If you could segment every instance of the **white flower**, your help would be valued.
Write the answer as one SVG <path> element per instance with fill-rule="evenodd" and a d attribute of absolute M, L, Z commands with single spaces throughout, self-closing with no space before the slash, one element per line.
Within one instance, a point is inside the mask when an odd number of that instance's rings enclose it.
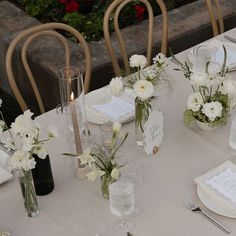
<path fill-rule="evenodd" d="M 144 80 L 145 79 L 148 77 L 152 80 L 156 77 L 159 72 L 158 72 L 156 68 L 151 67 L 147 67 L 149 68 L 145 68 L 144 71 L 143 69 L 144 75 L 141 74 L 141 76 Z"/>
<path fill-rule="evenodd" d="M 105 174 L 107 172 L 97 169 L 98 168 L 93 168 L 92 171 L 85 175 L 87 176 L 85 177 L 89 178 L 87 179 L 93 182 L 97 177 L 98 175 L 99 177 Z"/>
<path fill-rule="evenodd" d="M 112 178 L 117 180 L 119 178 L 120 172 L 118 168 L 114 167 L 111 172 L 111 176 Z"/>
<path fill-rule="evenodd" d="M 194 86 L 201 87 L 199 86 L 204 86 L 207 82 L 208 81 L 208 77 L 207 73 L 204 73 L 199 72 L 191 74 L 190 79 L 190 84 Z"/>
<path fill-rule="evenodd" d="M 45 159 L 48 153 L 46 151 L 42 143 L 40 144 L 39 144 L 36 146 L 35 147 L 33 151 L 33 153 L 37 155 L 39 158 L 44 159 Z"/>
<path fill-rule="evenodd" d="M 223 81 L 223 85 L 220 89 L 220 91 L 224 94 L 229 94 L 227 95 L 232 96 L 236 94 L 236 81 L 235 81 L 231 79 L 227 79 Z"/>
<path fill-rule="evenodd" d="M 0 108 L 2 105 L 2 99 L 0 99 Z"/>
<path fill-rule="evenodd" d="M 142 80 L 137 80 L 133 87 L 134 88 L 134 92 L 136 96 L 140 98 L 141 100 L 145 100 L 152 97 L 154 93 L 154 87 L 152 83 L 146 80 L 144 80 L 140 79 Z"/>
<path fill-rule="evenodd" d="M 119 122 L 114 122 L 112 128 L 113 132 L 118 133 L 120 132 L 121 127 L 121 123 Z"/>
<path fill-rule="evenodd" d="M 30 158 L 30 154 L 29 152 L 25 152 L 21 150 L 17 150 L 13 155 L 9 157 L 11 159 L 9 160 L 11 168 L 14 170 L 23 168 L 25 170 L 29 170 L 35 168 L 36 163 L 34 159 L 35 158 Z"/>
<path fill-rule="evenodd" d="M 89 165 L 89 167 L 91 167 L 93 162 L 95 161 L 93 157 L 88 153 L 84 152 L 84 153 L 78 156 L 79 161 L 80 159 L 80 164 L 83 165 Z"/>
<path fill-rule="evenodd" d="M 114 96 L 121 96 L 123 94 L 124 90 L 123 81 L 122 82 L 122 77 L 114 77 L 116 78 L 112 78 L 112 80 L 111 80 L 109 85 L 111 93 Z"/>
<path fill-rule="evenodd" d="M 222 65 L 219 64 L 211 61 L 208 65 L 208 72 L 210 76 L 211 77 L 215 77 L 219 76 L 219 72 L 221 71 Z"/>
<path fill-rule="evenodd" d="M 192 110 L 194 112 L 200 111 L 199 110 L 201 106 L 202 104 L 203 106 L 203 99 L 200 93 L 197 92 L 192 94 L 188 97 L 187 102 L 187 109 Z"/>
<path fill-rule="evenodd" d="M 51 138 L 57 138 L 59 136 L 57 127 L 55 125 L 51 125 L 48 129 L 48 137 Z"/>
<path fill-rule="evenodd" d="M 218 117 L 221 117 L 222 113 L 222 104 L 220 102 L 216 101 L 215 102 L 205 103 L 203 106 L 202 110 L 203 114 L 204 114 L 212 121 L 216 121 L 214 120 Z"/>
<path fill-rule="evenodd" d="M 146 66 L 148 62 L 145 56 L 141 55 L 134 54 L 136 55 L 132 55 L 129 60 L 130 66 L 131 67 L 137 67 L 141 69 L 142 69 Z"/>
<path fill-rule="evenodd" d="M 153 63 L 157 63 L 159 65 L 157 66 L 165 67 L 163 66 L 168 66 L 168 60 L 164 54 L 162 53 L 160 53 L 156 55 L 153 59 Z"/>
<path fill-rule="evenodd" d="M 32 147 L 33 149 L 34 143 L 34 139 L 30 137 L 26 137 L 22 138 L 22 150 L 25 151 L 31 151 Z"/>

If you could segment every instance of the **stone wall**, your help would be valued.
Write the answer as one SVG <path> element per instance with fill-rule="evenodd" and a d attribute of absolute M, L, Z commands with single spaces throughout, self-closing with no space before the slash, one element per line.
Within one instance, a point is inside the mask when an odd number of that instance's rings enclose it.
<path fill-rule="evenodd" d="M 170 11 L 168 12 L 169 22 L 169 45 L 175 53 L 183 50 L 212 37 L 212 32 L 206 7 L 205 0 L 200 0 L 195 2 Z M 30 63 L 41 91 L 48 110 L 56 106 L 59 100 L 59 95 L 55 73 L 64 65 L 64 53 L 59 43 L 50 38 L 36 41 L 30 48 L 29 53 Z M 24 12 L 13 5 L 6 1 L 0 1 L 0 83 L 2 88 L 6 91 L 11 92 L 6 78 L 5 67 L 5 56 L 8 45 L 18 32 L 29 27 L 40 24 L 40 22 L 29 16 Z M 105 47 L 104 40 L 100 40 L 102 41 L 89 43 L 92 56 L 92 68 L 93 70 L 90 90 L 92 90 L 107 84 L 114 74 L 111 66 L 111 62 Z M 145 53 L 147 38 L 147 21 L 140 22 L 140 24 L 128 27 L 122 30 L 129 55 L 136 53 Z M 20 45 L 14 57 L 14 63 L 18 85 L 23 90 L 25 95 L 31 106 L 35 107 L 35 103 L 30 86 L 24 81 L 27 81 L 26 77 L 20 63 L 19 56 Z M 222 9 L 225 22 L 226 30 L 231 28 L 236 27 L 236 7 L 235 0 L 227 0 L 225 4 L 222 4 Z M 161 16 L 156 16 L 154 22 L 154 41 L 153 54 L 158 53 L 160 48 L 161 24 L 162 21 Z M 72 60 L 74 65 L 79 65 L 82 69 L 84 59 L 80 49 L 76 44 L 70 43 L 72 50 Z M 112 38 L 118 58 L 120 55 L 118 45 L 113 33 Z"/>

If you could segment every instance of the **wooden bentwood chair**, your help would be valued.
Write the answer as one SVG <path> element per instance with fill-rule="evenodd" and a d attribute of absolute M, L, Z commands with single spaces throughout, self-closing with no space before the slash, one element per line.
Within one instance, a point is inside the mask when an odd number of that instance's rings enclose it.
<path fill-rule="evenodd" d="M 221 8 L 219 1 L 220 0 L 206 0 L 206 2 L 210 18 L 212 26 L 213 34 L 215 36 L 216 36 L 224 32 L 224 24 L 222 15 Z"/>
<path fill-rule="evenodd" d="M 114 26 L 118 41 L 125 67 L 126 73 L 130 75 L 130 69 L 128 60 L 128 56 L 126 50 L 123 38 L 121 34 L 118 21 L 120 13 L 124 6 L 133 1 L 134 0 L 114 0 L 110 5 L 106 11 L 104 17 L 103 26 L 105 43 L 112 61 L 112 65 L 115 73 L 117 76 L 121 75 L 121 69 L 117 60 L 114 49 L 111 42 L 111 38 L 109 30 L 109 22 L 113 13 L 114 13 Z M 138 0 L 145 5 L 148 11 L 149 22 L 148 31 L 148 38 L 147 55 L 148 65 L 152 64 L 151 63 L 152 52 L 153 38 L 153 11 L 152 7 L 148 1 L 149 0 Z M 166 7 L 163 0 L 156 0 L 161 10 L 163 18 L 162 33 L 162 37 L 161 52 L 165 55 L 167 50 L 168 28 L 168 20 Z"/>
<path fill-rule="evenodd" d="M 85 93 L 87 93 L 89 89 L 90 82 L 91 76 L 91 58 L 90 51 L 88 45 L 83 37 L 77 30 L 70 26 L 62 23 L 48 23 L 32 27 L 28 29 L 22 31 L 13 39 L 8 48 L 6 56 L 6 70 L 10 86 L 23 112 L 28 109 L 28 107 L 16 83 L 12 65 L 13 59 L 13 54 L 16 47 L 23 39 L 25 40 L 22 48 L 21 55 L 22 63 L 31 85 L 39 107 L 41 113 L 45 113 L 45 107 L 42 100 L 39 90 L 33 75 L 28 62 L 26 52 L 33 40 L 41 36 L 52 36 L 56 38 L 63 46 L 65 51 L 65 66 L 70 66 L 70 48 L 67 39 L 54 30 L 63 30 L 70 33 L 75 36 L 82 48 L 85 56 L 85 72 L 84 85 Z"/>

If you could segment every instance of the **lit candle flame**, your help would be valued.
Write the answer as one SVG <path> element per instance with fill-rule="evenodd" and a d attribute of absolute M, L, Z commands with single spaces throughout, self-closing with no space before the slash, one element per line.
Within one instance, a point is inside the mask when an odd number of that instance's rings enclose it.
<path fill-rule="evenodd" d="M 75 93 L 71 92 L 71 95 L 70 98 L 72 102 L 74 99 L 74 94 Z"/>

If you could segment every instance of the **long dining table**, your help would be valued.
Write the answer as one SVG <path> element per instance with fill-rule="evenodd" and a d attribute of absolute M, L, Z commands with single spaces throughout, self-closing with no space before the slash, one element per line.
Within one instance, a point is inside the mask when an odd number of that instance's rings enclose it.
<path fill-rule="evenodd" d="M 223 127 L 211 132 L 204 132 L 196 127 L 187 127 L 183 121 L 183 113 L 185 109 L 187 97 L 192 93 L 190 85 L 182 73 L 174 70 L 178 66 L 170 60 L 166 75 L 172 80 L 173 91 L 169 94 L 163 94 L 157 98 L 157 105 L 164 115 L 164 138 L 157 154 L 149 158 L 145 157 L 135 142 L 134 121 L 122 125 L 124 129 L 128 131 L 129 135 L 121 150 L 122 157 L 133 164 L 134 169 L 138 167 L 141 174 L 135 192 L 135 200 L 141 212 L 129 219 L 135 224 L 133 236 L 179 236 L 189 236 L 210 235 L 219 236 L 226 234 L 200 214 L 189 211 L 184 205 L 184 200 L 192 195 L 201 207 L 232 231 L 231 235 L 236 235 L 236 219 L 230 218 L 216 214 L 205 207 L 198 198 L 194 179 L 227 160 L 236 161 L 236 153 L 229 147 L 230 121 Z M 99 178 L 94 183 L 76 177 L 74 168 L 70 159 L 61 154 L 73 151 L 71 139 L 67 137 L 65 128 L 62 123 L 56 110 L 54 109 L 38 117 L 37 120 L 43 129 L 52 124 L 58 126 L 60 135 L 46 144 L 50 158 L 55 184 L 53 192 L 45 196 L 38 196 L 40 214 L 36 217 L 30 218 L 25 215 L 22 196 L 17 178 L 0 185 L 0 226 L 7 226 L 12 228 L 14 236 L 96 236 L 113 236 L 113 226 L 119 219 L 110 213 L 109 200 L 102 197 Z M 236 28 L 216 37 L 222 41 L 226 41 L 223 36 L 228 35 L 236 38 Z M 99 125 L 89 124 L 92 134 L 99 135 Z M 176 55 L 177 58 L 183 61 L 187 58 L 188 49 Z M 236 70 L 229 73 L 236 80 Z M 138 164 L 134 165 L 136 159 Z"/>

